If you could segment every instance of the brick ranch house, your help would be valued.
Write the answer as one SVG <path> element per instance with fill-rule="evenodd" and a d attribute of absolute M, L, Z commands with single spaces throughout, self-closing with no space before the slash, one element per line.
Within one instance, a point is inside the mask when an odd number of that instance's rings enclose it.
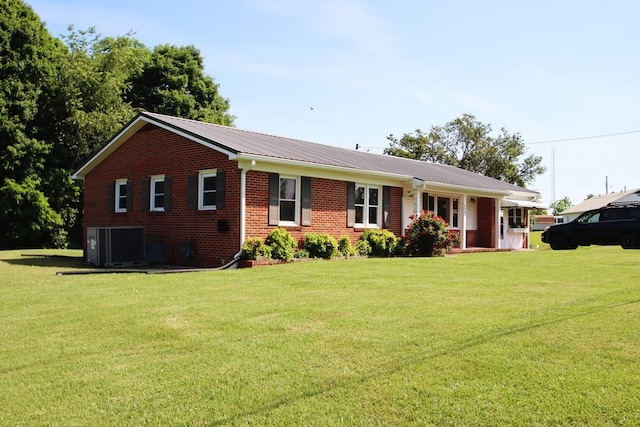
<path fill-rule="evenodd" d="M 330 146 L 258 133 L 143 111 L 138 115 L 72 176 L 84 181 L 84 250 L 87 261 L 93 264 L 110 265 L 144 262 L 163 262 L 173 265 L 216 267 L 226 264 L 237 256 L 246 237 L 265 237 L 273 228 L 284 227 L 297 239 L 302 239 L 307 232 L 328 233 L 338 238 L 347 234 L 354 243 L 366 228 L 387 228 L 399 237 L 411 221 L 410 217 L 427 209 L 445 218 L 461 239 L 461 248 L 522 248 L 528 245 L 528 209 L 538 205 L 534 202 L 537 192 L 454 167 Z"/>

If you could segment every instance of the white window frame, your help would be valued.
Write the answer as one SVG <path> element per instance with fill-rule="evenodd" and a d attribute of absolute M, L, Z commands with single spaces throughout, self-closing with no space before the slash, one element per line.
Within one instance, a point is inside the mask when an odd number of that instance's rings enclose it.
<path fill-rule="evenodd" d="M 212 169 L 208 170 L 203 170 L 199 172 L 198 183 L 198 210 L 217 210 L 216 204 L 212 205 L 204 205 L 204 195 L 205 194 L 204 187 L 204 180 L 207 178 L 213 178 L 215 181 L 217 178 L 217 169 Z M 218 190 L 216 186 L 216 195 Z"/>
<path fill-rule="evenodd" d="M 298 226 L 300 223 L 300 205 L 301 189 L 300 191 L 301 180 L 299 176 L 291 176 L 279 175 L 278 198 L 278 222 L 280 226 Z M 280 196 L 280 184 L 284 180 L 295 180 L 295 192 L 294 199 L 282 199 Z M 294 201 L 294 221 L 281 220 L 281 203 L 283 200 L 288 201 Z"/>
<path fill-rule="evenodd" d="M 383 190 L 382 186 L 357 183 L 355 185 L 355 192 L 360 187 L 364 188 L 364 204 L 354 203 L 354 207 L 363 206 L 363 222 L 356 222 L 355 225 L 358 228 L 382 228 L 382 212 Z M 378 192 L 378 203 L 374 206 L 377 208 L 376 223 L 369 223 L 369 208 L 373 206 L 369 203 L 369 197 L 370 189 L 376 189 Z"/>
<path fill-rule="evenodd" d="M 127 213 L 127 198 L 132 196 L 125 193 L 124 197 L 121 193 L 121 189 L 124 185 L 125 191 L 126 191 L 128 183 L 128 179 L 124 178 L 125 179 L 119 179 L 115 181 L 115 198 L 114 196 L 115 202 L 114 211 L 117 213 Z M 124 198 L 124 208 L 120 207 L 120 200 Z"/>
<path fill-rule="evenodd" d="M 158 195 L 156 192 L 156 182 L 165 182 L 165 175 L 156 175 L 151 177 L 150 178 L 150 210 L 158 212 L 165 212 L 165 206 L 156 206 L 156 196 Z M 166 205 L 166 187 L 165 192 L 160 194 L 164 197 L 163 199 Z"/>

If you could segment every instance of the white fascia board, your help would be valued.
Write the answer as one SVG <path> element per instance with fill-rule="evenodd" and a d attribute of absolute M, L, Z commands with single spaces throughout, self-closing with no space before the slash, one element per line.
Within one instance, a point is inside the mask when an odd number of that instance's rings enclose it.
<path fill-rule="evenodd" d="M 174 128 L 147 116 L 139 115 L 117 134 L 96 154 L 77 171 L 72 176 L 73 179 L 82 179 L 103 160 L 131 137 L 147 123 L 151 124 L 204 146 L 222 153 L 233 159 L 236 154 L 210 142 Z"/>
<path fill-rule="evenodd" d="M 462 194 L 475 195 L 484 195 L 489 197 L 500 198 L 511 195 L 513 193 L 509 191 L 487 189 L 485 188 L 464 186 L 435 182 L 425 181 L 426 187 L 423 191 L 436 190 L 450 192 L 454 191 Z"/>
<path fill-rule="evenodd" d="M 355 180 L 353 181 L 365 180 L 372 183 L 376 182 L 385 183 L 395 182 L 399 184 L 412 181 L 413 177 L 407 175 L 387 173 L 336 166 L 312 163 L 294 160 L 282 159 L 258 155 L 238 154 L 235 158 L 238 162 L 240 167 L 246 167 L 251 164 L 250 169 L 265 172 L 272 172 L 296 174 L 320 178 L 343 180 Z"/>
<path fill-rule="evenodd" d="M 138 117 L 133 120 L 117 134 L 97 153 L 79 169 L 72 175 L 72 179 L 84 179 L 85 175 L 89 172 L 106 157 L 144 125 L 139 122 L 144 119 L 142 117 Z"/>

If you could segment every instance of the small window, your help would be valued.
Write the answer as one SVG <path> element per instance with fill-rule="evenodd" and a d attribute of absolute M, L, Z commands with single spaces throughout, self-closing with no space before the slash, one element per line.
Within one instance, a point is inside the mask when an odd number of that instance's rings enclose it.
<path fill-rule="evenodd" d="M 165 179 L 164 175 L 159 176 L 151 177 L 150 205 L 152 211 L 165 211 Z"/>
<path fill-rule="evenodd" d="M 382 210 L 381 205 L 380 188 L 375 186 L 360 185 L 356 184 L 355 189 L 354 205 L 355 211 L 355 222 L 357 226 L 368 227 L 381 227 L 381 214 Z"/>
<path fill-rule="evenodd" d="M 121 179 L 116 181 L 115 186 L 115 212 L 122 213 L 127 212 L 127 196 L 128 198 L 127 189 L 128 185 L 127 184 L 127 179 Z"/>
<path fill-rule="evenodd" d="M 204 210 L 210 210 L 217 209 L 216 203 L 217 191 L 217 171 L 213 170 L 199 172 L 199 209 Z"/>
<path fill-rule="evenodd" d="M 298 224 L 298 196 L 297 179 L 289 177 L 280 177 L 279 184 L 279 222 L 287 224 Z"/>
<path fill-rule="evenodd" d="M 525 228 L 524 215 L 524 209 L 520 208 L 512 208 L 508 210 L 509 224 L 509 228 Z"/>

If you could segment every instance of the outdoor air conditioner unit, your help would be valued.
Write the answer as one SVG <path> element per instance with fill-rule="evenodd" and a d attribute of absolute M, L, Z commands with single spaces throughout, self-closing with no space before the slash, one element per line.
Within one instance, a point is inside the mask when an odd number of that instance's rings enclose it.
<path fill-rule="evenodd" d="M 144 228 L 140 227 L 87 227 L 87 261 L 89 264 L 105 266 L 143 264 L 145 260 L 145 251 Z"/>

